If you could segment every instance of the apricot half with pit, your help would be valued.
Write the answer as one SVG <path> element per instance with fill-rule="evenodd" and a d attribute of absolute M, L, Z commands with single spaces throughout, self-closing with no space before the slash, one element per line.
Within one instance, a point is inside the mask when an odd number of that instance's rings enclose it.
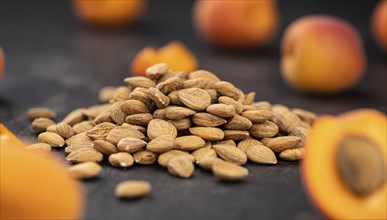
<path fill-rule="evenodd" d="M 335 117 L 331 116 L 322 116 L 316 120 L 307 139 L 305 149 L 305 156 L 302 165 L 302 176 L 309 195 L 318 208 L 329 218 L 336 219 L 386 219 L 387 215 L 386 195 L 386 172 L 387 124 L 386 115 L 375 110 L 367 109 L 359 109 Z"/>

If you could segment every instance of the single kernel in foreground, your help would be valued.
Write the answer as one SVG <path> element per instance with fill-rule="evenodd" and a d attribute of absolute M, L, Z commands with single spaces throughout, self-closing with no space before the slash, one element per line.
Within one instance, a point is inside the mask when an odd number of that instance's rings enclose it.
<path fill-rule="evenodd" d="M 135 198 L 142 197 L 148 195 L 151 191 L 151 185 L 148 181 L 136 180 L 129 180 L 118 183 L 115 189 L 115 195 L 119 198 Z"/>

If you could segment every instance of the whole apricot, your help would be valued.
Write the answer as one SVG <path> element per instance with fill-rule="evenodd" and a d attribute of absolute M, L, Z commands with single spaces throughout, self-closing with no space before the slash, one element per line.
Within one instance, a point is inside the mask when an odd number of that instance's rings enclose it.
<path fill-rule="evenodd" d="M 42 151 L 35 151 L 29 150 L 23 146 L 21 142 L 1 124 L 0 139 L 1 144 L 0 159 L 0 172 L 1 176 L 0 181 L 0 219 L 80 219 L 83 214 L 84 203 L 83 198 L 83 193 L 77 182 L 70 177 L 65 168 L 59 161 L 47 153 Z"/>
<path fill-rule="evenodd" d="M 384 51 L 387 52 L 387 1 L 385 0 L 381 0 L 376 6 L 373 13 L 372 17 L 371 24 L 373 31 L 374 36 L 377 41 Z"/>
<path fill-rule="evenodd" d="M 139 19 L 144 13 L 147 4 L 147 0 L 130 0 L 126 1 L 120 0 L 100 0 L 96 1 L 84 0 L 73 0 L 73 9 L 76 16 L 82 21 L 92 26 L 102 28 L 116 28 L 128 25 L 133 23 Z"/>
<path fill-rule="evenodd" d="M 193 13 L 193 18 L 196 29 L 198 33 L 203 39 L 211 44 L 222 47 L 237 49 L 248 49 L 263 45 L 270 41 L 278 26 L 279 20 L 279 13 L 276 5 L 276 1 L 261 1 L 239 0 L 215 1 L 200 0 L 195 2 Z"/>
<path fill-rule="evenodd" d="M 145 76 L 145 70 L 149 67 L 155 64 L 160 63 L 164 63 L 168 64 L 172 71 L 182 71 L 189 72 L 195 70 L 197 67 L 197 60 L 194 54 L 182 43 L 177 41 L 174 41 L 167 44 L 159 49 L 152 47 L 147 47 L 138 52 L 131 63 L 130 70 L 134 75 Z"/>
<path fill-rule="evenodd" d="M 281 52 L 281 70 L 283 78 L 289 85 L 301 91 L 313 93 L 336 93 L 354 86 L 361 78 L 364 74 L 367 63 L 367 59 L 363 47 L 362 41 L 360 36 L 356 29 L 349 23 L 339 18 L 325 15 L 312 15 L 300 18 L 293 22 L 286 30 L 282 39 Z"/>

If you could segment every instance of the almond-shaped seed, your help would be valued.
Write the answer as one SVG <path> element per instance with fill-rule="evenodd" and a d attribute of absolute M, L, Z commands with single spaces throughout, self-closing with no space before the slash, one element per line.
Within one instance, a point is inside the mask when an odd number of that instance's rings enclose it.
<path fill-rule="evenodd" d="M 192 161 L 186 157 L 184 156 L 178 156 L 170 159 L 167 165 L 168 172 L 172 175 L 177 176 L 183 178 L 190 178 L 192 175 L 194 171 L 194 166 Z"/>
<path fill-rule="evenodd" d="M 228 145 L 213 145 L 213 147 L 216 152 L 223 160 L 227 161 L 240 165 L 245 164 L 247 161 L 247 155 L 241 150 L 239 148 Z"/>
<path fill-rule="evenodd" d="M 279 153 L 287 149 L 291 149 L 300 147 L 301 141 L 302 140 L 298 137 L 294 136 L 281 136 L 283 137 L 267 138 L 263 138 L 261 141 L 264 145 L 268 147 L 274 151 L 274 153 Z"/>
<path fill-rule="evenodd" d="M 236 88 L 238 92 L 239 95 L 237 100 L 238 102 L 243 104 L 245 99 L 245 95 L 243 91 L 241 89 L 237 88 Z"/>
<path fill-rule="evenodd" d="M 180 106 L 184 105 L 180 100 L 178 96 L 178 94 L 179 90 L 173 90 L 175 91 L 171 91 L 168 95 L 169 99 L 170 99 L 170 103 L 174 105 Z"/>
<path fill-rule="evenodd" d="M 160 63 L 156 64 L 147 68 L 145 72 L 147 77 L 148 77 L 153 80 L 157 80 L 169 72 L 170 72 L 170 67 L 165 63 Z"/>
<path fill-rule="evenodd" d="M 257 109 L 255 106 L 251 105 L 243 105 L 243 112 L 246 111 L 258 110 Z"/>
<path fill-rule="evenodd" d="M 208 85 L 209 81 L 207 79 L 203 78 L 193 78 L 195 79 L 190 79 L 183 82 L 183 88 L 199 88 L 203 89 Z"/>
<path fill-rule="evenodd" d="M 134 153 L 142 149 L 146 146 L 147 142 L 144 141 L 144 140 L 133 138 L 123 138 L 118 142 L 117 146 L 120 152 L 121 151 L 130 153 Z"/>
<path fill-rule="evenodd" d="M 170 103 L 170 101 L 169 97 L 165 95 L 160 91 L 156 88 L 154 87 L 152 87 L 148 89 L 148 97 L 155 103 L 158 108 L 163 108 L 167 107 Z"/>
<path fill-rule="evenodd" d="M 63 120 L 63 122 L 64 122 L 71 126 L 75 125 L 75 124 L 80 122 L 86 119 L 85 115 L 84 114 L 85 108 L 78 108 L 72 111 L 68 114 L 67 114 Z"/>
<path fill-rule="evenodd" d="M 57 124 L 52 120 L 48 118 L 37 118 L 33 120 L 31 126 L 32 124 L 32 129 L 37 133 L 43 132 L 46 131 L 47 127 L 53 125 Z"/>
<path fill-rule="evenodd" d="M 242 116 L 236 114 L 231 118 L 228 121 L 224 126 L 224 128 L 231 130 L 247 130 L 251 128 L 252 126 L 252 122 L 248 119 Z"/>
<path fill-rule="evenodd" d="M 44 132 L 40 134 L 39 134 L 38 138 L 39 142 L 48 144 L 49 145 L 52 147 L 63 147 L 65 143 L 64 139 L 59 135 L 55 133 L 51 132 Z"/>
<path fill-rule="evenodd" d="M 163 109 L 156 109 L 153 113 L 153 117 L 156 119 L 160 119 L 167 120 L 168 118 L 167 119 L 165 112 L 166 114 L 166 108 L 161 108 Z"/>
<path fill-rule="evenodd" d="M 131 93 L 131 89 L 129 87 L 125 86 L 119 86 L 114 90 L 112 99 L 109 100 L 110 103 L 113 103 L 128 100 Z"/>
<path fill-rule="evenodd" d="M 243 110 L 243 104 L 229 97 L 225 96 L 221 96 L 218 98 L 218 102 L 222 104 L 225 104 L 230 105 L 234 107 L 237 114 L 241 114 Z"/>
<path fill-rule="evenodd" d="M 134 159 L 132 155 L 126 152 L 117 152 L 119 153 L 114 153 L 109 156 L 108 160 L 111 165 L 117 167 L 129 167 L 133 165 L 134 163 Z"/>
<path fill-rule="evenodd" d="M 205 142 L 201 137 L 194 135 L 186 135 L 188 136 L 183 136 L 176 138 L 176 141 L 178 149 L 186 151 L 190 151 L 195 150 L 202 148 L 205 144 Z"/>
<path fill-rule="evenodd" d="M 185 107 L 173 106 L 168 106 L 165 111 L 165 115 L 168 119 L 175 120 L 179 120 L 184 118 L 189 117 L 195 114 L 197 112 L 193 110 Z"/>
<path fill-rule="evenodd" d="M 171 135 L 175 137 L 177 136 L 177 131 L 175 127 L 170 123 L 164 120 L 158 119 L 154 119 L 150 121 L 147 128 L 147 134 L 148 136 L 151 140 L 157 137 L 164 135 Z"/>
<path fill-rule="evenodd" d="M 269 148 L 263 145 L 259 144 L 257 145 L 253 145 L 246 148 L 245 152 L 249 160 L 256 163 L 263 164 L 277 164 L 277 160 L 275 155 L 273 151 Z"/>
<path fill-rule="evenodd" d="M 188 153 L 184 151 L 178 150 L 171 150 L 166 152 L 165 152 L 159 155 L 158 160 L 159 161 L 157 161 L 160 166 L 166 167 L 170 159 L 171 159 L 178 156 L 183 156 L 187 157 L 190 161 L 194 162 L 195 160 L 194 156 L 193 156 Z"/>
<path fill-rule="evenodd" d="M 196 162 L 200 168 L 204 169 L 205 170 L 212 170 L 214 164 L 219 161 L 221 161 L 223 160 L 217 157 L 203 157 L 196 161 Z"/>
<path fill-rule="evenodd" d="M 190 88 L 188 89 L 183 89 L 178 92 L 178 96 L 181 102 L 182 102 L 188 107 L 192 109 L 197 111 L 204 110 L 211 104 L 211 98 L 210 96 L 205 90 L 197 88 Z"/>
<path fill-rule="evenodd" d="M 72 136 L 65 141 L 67 146 L 72 145 L 80 144 L 83 145 L 92 144 L 93 142 L 93 140 L 89 138 L 86 134 L 86 132 L 78 134 Z"/>
<path fill-rule="evenodd" d="M 90 120 L 92 120 L 96 118 L 99 114 L 100 113 L 106 110 L 110 109 L 111 104 L 100 104 L 98 105 L 94 105 L 89 107 L 84 111 L 84 115 Z"/>
<path fill-rule="evenodd" d="M 229 118 L 234 116 L 236 114 L 235 107 L 231 106 L 233 105 L 221 104 L 212 104 L 207 107 L 206 111 L 217 116 L 225 118 Z"/>
<path fill-rule="evenodd" d="M 237 141 L 241 141 L 250 138 L 249 133 L 248 131 L 234 130 L 224 130 L 224 139 L 229 140 Z"/>
<path fill-rule="evenodd" d="M 198 136 L 205 140 L 210 141 L 218 141 L 223 139 L 224 137 L 224 132 L 220 128 L 212 127 L 191 127 L 190 129 L 189 127 L 189 132 L 194 135 Z"/>
<path fill-rule="evenodd" d="M 57 124 L 55 129 L 57 134 L 58 134 L 64 138 L 66 138 L 66 139 L 74 135 L 75 133 L 74 129 L 71 126 L 64 122 L 61 122 Z"/>
<path fill-rule="evenodd" d="M 146 132 L 146 127 L 141 126 L 137 125 L 127 124 L 129 123 L 125 123 L 121 125 L 125 127 L 130 127 L 135 129 L 144 134 L 145 136 Z"/>
<path fill-rule="evenodd" d="M 129 137 L 140 139 L 142 139 L 145 137 L 143 133 L 142 133 L 136 129 L 130 126 L 119 126 L 112 129 L 111 129 L 106 138 L 106 140 L 114 145 L 118 145 L 117 144 L 121 139 Z"/>
<path fill-rule="evenodd" d="M 148 125 L 148 124 L 153 118 L 152 114 L 148 113 L 140 113 L 142 114 L 137 114 L 129 115 L 125 118 L 125 122 L 131 124 L 136 125 L 140 125 L 144 126 Z"/>
<path fill-rule="evenodd" d="M 139 151 L 135 153 L 134 152 L 133 158 L 134 156 L 134 161 L 139 164 L 147 165 L 151 165 L 156 163 L 157 161 L 157 155 L 154 153 L 150 151 L 146 150 L 141 150 L 143 151 Z"/>
<path fill-rule="evenodd" d="M 127 115 L 130 115 L 144 113 L 149 113 L 149 109 L 148 108 L 143 102 L 136 100 L 129 100 L 122 102 L 120 106 L 123 113 Z"/>
<path fill-rule="evenodd" d="M 110 131 L 111 130 L 117 126 L 112 123 L 108 122 L 101 122 L 103 123 L 98 124 L 95 126 L 90 130 L 86 132 L 86 135 L 93 140 L 102 140 L 106 139 L 107 136 Z"/>
<path fill-rule="evenodd" d="M 77 134 L 89 131 L 89 130 L 93 129 L 94 125 L 95 125 L 93 121 L 84 121 L 80 122 L 74 125 L 73 125 L 72 129 L 73 128 L 75 134 Z"/>
<path fill-rule="evenodd" d="M 137 100 L 142 102 L 146 105 L 148 109 L 153 109 L 154 106 L 154 102 L 150 99 L 148 93 L 148 89 L 145 90 L 147 91 L 137 90 L 139 88 L 137 88 L 132 92 L 130 93 L 129 98 L 131 100 Z"/>
<path fill-rule="evenodd" d="M 270 121 L 265 121 L 265 122 L 253 124 L 253 125 L 249 131 L 250 135 L 257 138 L 266 138 L 273 137 L 278 134 L 279 130 L 278 126 L 274 123 Z"/>
<path fill-rule="evenodd" d="M 206 87 L 207 88 L 212 88 L 214 84 L 220 80 L 216 75 L 211 72 L 204 70 L 197 70 L 190 73 L 189 74 L 188 78 L 191 79 L 199 78 L 203 78 L 207 79 L 208 83 Z"/>
<path fill-rule="evenodd" d="M 97 115 L 97 117 L 92 121 L 96 124 L 99 124 L 105 122 L 114 122 L 112 118 L 111 119 L 110 108 L 107 110 L 103 111 Z"/>
<path fill-rule="evenodd" d="M 46 131 L 49 132 L 57 133 L 56 126 L 56 124 L 52 125 L 51 125 L 46 128 Z"/>
<path fill-rule="evenodd" d="M 156 86 L 155 82 L 148 78 L 143 76 L 135 76 L 131 77 L 128 77 L 124 79 L 124 82 L 129 86 L 134 88 L 139 87 L 149 88 L 150 87 L 154 87 Z"/>
<path fill-rule="evenodd" d="M 252 105 L 258 110 L 271 110 L 272 108 L 272 106 L 270 102 L 266 101 L 259 101 L 261 102 L 256 102 L 253 104 Z"/>
<path fill-rule="evenodd" d="M 247 169 L 243 167 L 236 164 L 225 161 L 217 161 L 212 165 L 212 169 L 215 176 L 221 180 L 228 181 L 239 181 L 245 179 L 248 175 L 249 173 Z"/>
<path fill-rule="evenodd" d="M 247 139 L 240 141 L 237 145 L 238 148 L 245 152 L 248 147 L 255 145 L 264 145 L 261 142 L 255 139 L 251 138 Z"/>
<path fill-rule="evenodd" d="M 191 119 L 189 118 L 182 118 L 184 119 L 176 120 L 168 120 L 168 122 L 175 126 L 175 128 L 179 131 L 189 129 L 192 125 Z"/>
<path fill-rule="evenodd" d="M 203 89 L 210 95 L 211 99 L 211 104 L 217 103 L 218 99 L 218 92 L 214 89 Z"/>
<path fill-rule="evenodd" d="M 109 86 L 105 86 L 100 89 L 98 94 L 98 98 L 101 103 L 108 103 L 113 97 L 114 92 L 116 88 L 117 87 Z"/>
<path fill-rule="evenodd" d="M 217 157 L 217 154 L 215 150 L 211 147 L 204 147 L 206 148 L 202 148 L 198 149 L 191 153 L 191 155 L 195 157 L 195 159 L 196 163 L 206 157 Z"/>
<path fill-rule="evenodd" d="M 102 161 L 103 157 L 103 155 L 99 152 L 96 150 L 92 148 L 83 148 L 73 151 L 67 155 L 66 160 L 75 163 L 79 163 L 91 161 L 92 162 L 98 162 Z"/>
<path fill-rule="evenodd" d="M 98 163 L 90 161 L 86 162 L 85 162 L 73 165 L 70 167 L 69 167 L 68 171 L 73 178 L 80 179 L 87 179 L 92 178 L 97 176 L 101 173 L 102 169 L 102 168 Z"/>
<path fill-rule="evenodd" d="M 216 127 L 227 123 L 227 120 L 224 119 L 212 114 L 208 113 L 200 112 L 201 113 L 197 113 L 192 116 L 192 122 L 199 126 L 205 126 L 212 127 Z"/>
<path fill-rule="evenodd" d="M 230 140 L 220 140 L 222 141 L 217 141 L 212 144 L 216 145 L 223 144 L 230 145 L 234 147 L 235 147 L 237 146 L 235 142 L 236 141 Z"/>
<path fill-rule="evenodd" d="M 309 124 L 310 125 L 312 125 L 315 120 L 317 117 L 318 116 L 314 113 L 303 109 L 297 108 L 293 108 L 291 111 L 295 114 L 303 121 Z"/>
<path fill-rule="evenodd" d="M 279 157 L 284 160 L 291 161 L 298 161 L 303 159 L 304 157 L 305 152 L 305 148 L 301 147 L 299 148 L 287 149 L 283 151 L 279 154 Z"/>
<path fill-rule="evenodd" d="M 113 121 L 120 125 L 121 124 L 123 124 L 125 122 L 126 114 L 122 111 L 121 106 L 123 102 L 121 101 L 120 101 L 112 104 L 110 108 L 110 115 Z"/>
<path fill-rule="evenodd" d="M 296 136 L 300 138 L 301 140 L 300 146 L 303 147 L 305 146 L 306 139 L 309 133 L 310 129 L 309 129 L 302 127 L 296 127 L 290 131 L 289 135 L 294 136 Z"/>
<path fill-rule="evenodd" d="M 247 94 L 246 93 L 243 104 L 246 105 L 251 105 L 255 102 L 254 101 L 256 94 L 255 92 L 251 92 Z"/>
<path fill-rule="evenodd" d="M 171 77 L 163 82 L 159 83 L 156 87 L 158 90 L 164 94 L 167 94 L 181 87 L 182 83 L 182 79 L 178 77 Z"/>
<path fill-rule="evenodd" d="M 301 122 L 301 120 L 297 115 L 290 111 L 285 107 L 278 107 L 274 108 L 273 106 L 273 110 L 274 116 L 271 120 L 272 121 L 278 126 L 280 131 L 282 132 L 289 133 L 293 128 L 298 127 Z"/>
<path fill-rule="evenodd" d="M 73 144 L 75 145 L 70 145 L 66 147 L 65 146 L 65 151 L 66 153 L 70 153 L 79 149 L 84 148 L 93 148 L 93 144 Z"/>
<path fill-rule="evenodd" d="M 231 98 L 235 100 L 238 100 L 240 95 L 238 89 L 232 84 L 228 82 L 224 81 L 219 81 L 214 84 L 212 88 L 217 90 L 219 94 L 223 95 L 221 96 L 226 96 Z"/>
<path fill-rule="evenodd" d="M 242 116 L 247 118 L 248 119 L 252 122 L 254 123 L 258 123 L 263 122 L 270 119 L 274 116 L 274 113 L 272 111 L 268 110 L 248 110 L 250 111 L 245 111 L 241 114 Z"/>
<path fill-rule="evenodd" d="M 117 153 L 118 151 L 117 147 L 109 142 L 108 142 L 104 140 L 95 140 L 93 143 L 93 145 L 94 149 L 105 155 L 110 155 L 114 153 Z"/>
<path fill-rule="evenodd" d="M 36 108 L 32 108 L 28 109 L 27 114 L 27 116 L 31 121 L 37 118 L 45 118 L 54 119 L 57 115 L 57 113 L 51 109 L 43 107 L 34 107 Z"/>
<path fill-rule="evenodd" d="M 115 193 L 116 197 L 121 198 L 135 198 L 142 197 L 148 195 L 151 191 L 151 185 L 148 181 L 134 180 L 127 180 L 129 181 L 124 181 L 119 183 L 115 188 Z"/>
<path fill-rule="evenodd" d="M 51 146 L 49 144 L 45 143 L 35 143 L 37 144 L 33 144 L 26 146 L 27 149 L 32 150 L 44 151 L 49 152 L 51 151 Z"/>
<path fill-rule="evenodd" d="M 159 136 L 153 139 L 147 144 L 146 149 L 152 152 L 157 153 L 162 153 L 173 149 L 176 145 L 176 140 L 175 136 L 169 135 L 161 135 L 163 136 Z"/>

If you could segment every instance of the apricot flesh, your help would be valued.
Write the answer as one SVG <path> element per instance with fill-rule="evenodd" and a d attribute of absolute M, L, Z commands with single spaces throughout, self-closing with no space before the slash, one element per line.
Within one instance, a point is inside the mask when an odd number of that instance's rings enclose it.
<path fill-rule="evenodd" d="M 387 51 L 387 1 L 385 0 L 381 0 L 376 6 L 373 13 L 371 23 L 373 31 L 374 36 L 381 47 L 386 53 Z"/>
<path fill-rule="evenodd" d="M 316 120 L 307 139 L 305 149 L 305 156 L 302 165 L 302 175 L 304 184 L 310 197 L 315 205 L 330 219 L 386 219 L 387 213 L 386 183 L 385 178 L 380 186 L 376 187 L 374 191 L 365 195 L 359 195 L 353 191 L 353 189 L 346 184 L 341 175 L 336 162 L 338 149 L 343 140 L 347 137 L 355 136 L 365 138 L 370 141 L 376 146 L 380 152 L 380 156 L 383 160 L 384 167 L 386 166 L 387 132 L 387 120 L 385 114 L 371 109 L 362 109 L 342 114 L 337 117 L 329 116 L 322 116 Z"/>

